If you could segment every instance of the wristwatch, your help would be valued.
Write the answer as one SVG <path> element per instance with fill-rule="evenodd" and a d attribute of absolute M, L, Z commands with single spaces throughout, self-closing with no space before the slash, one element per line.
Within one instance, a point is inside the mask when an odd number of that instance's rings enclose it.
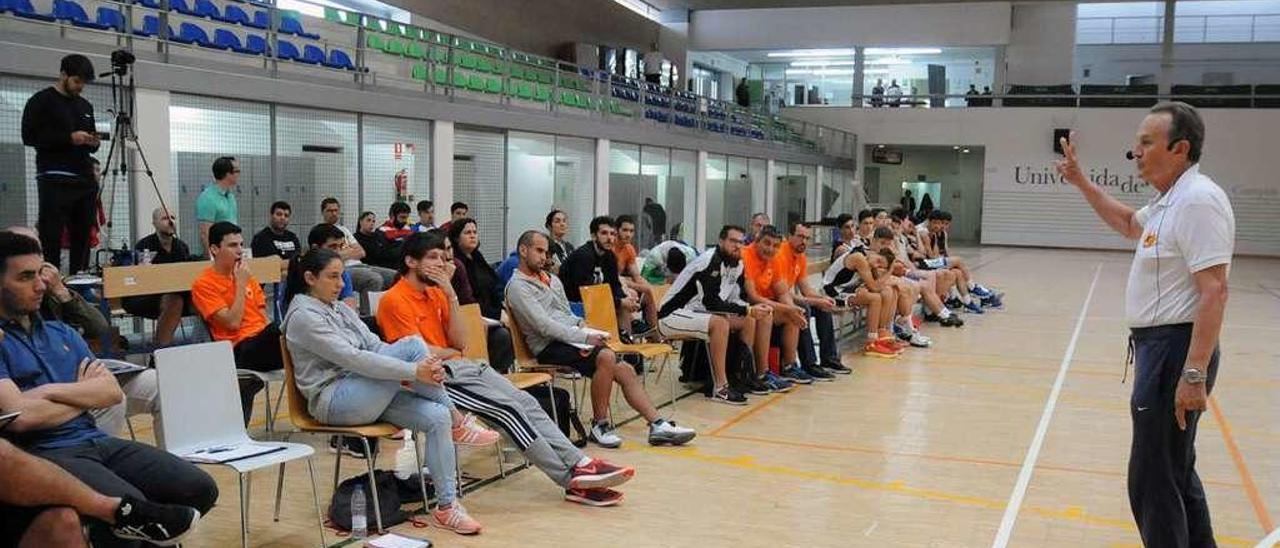
<path fill-rule="evenodd" d="M 1194 368 L 1185 368 L 1182 373 L 1182 379 L 1189 384 L 1203 384 L 1206 380 L 1206 374 L 1201 370 Z"/>

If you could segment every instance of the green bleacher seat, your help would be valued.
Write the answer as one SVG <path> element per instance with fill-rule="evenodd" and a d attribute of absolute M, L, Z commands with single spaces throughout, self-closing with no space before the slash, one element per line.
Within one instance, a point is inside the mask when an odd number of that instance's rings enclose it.
<path fill-rule="evenodd" d="M 468 88 L 473 91 L 482 92 L 486 91 L 487 87 L 487 82 L 485 77 L 474 74 L 469 77 Z"/>
<path fill-rule="evenodd" d="M 569 106 L 573 106 L 576 104 L 571 92 L 562 89 L 559 93 L 559 102 L 564 105 Z"/>
<path fill-rule="evenodd" d="M 549 85 L 553 83 L 554 79 L 553 75 L 548 72 L 542 71 L 538 73 L 538 80 L 540 83 Z"/>
<path fill-rule="evenodd" d="M 364 16 L 364 26 L 368 29 L 377 32 L 385 32 L 383 25 L 383 21 L 377 18 L 369 16 Z"/>
<path fill-rule="evenodd" d="M 476 56 L 466 53 L 462 53 L 458 64 L 464 68 L 473 70 L 477 69 L 478 59 Z"/>
<path fill-rule="evenodd" d="M 476 62 L 476 69 L 482 72 L 492 72 L 492 64 L 488 58 L 484 57 L 477 57 Z"/>
<path fill-rule="evenodd" d="M 486 92 L 494 94 L 498 94 L 503 92 L 503 81 L 498 78 L 491 77 L 486 80 Z"/>
<path fill-rule="evenodd" d="M 386 40 L 383 36 L 375 34 L 368 34 L 366 37 L 366 48 L 373 50 L 385 50 L 386 44 Z"/>
<path fill-rule="evenodd" d="M 412 66 L 411 77 L 413 80 L 427 81 L 429 76 L 428 68 L 425 64 L 417 63 Z"/>
<path fill-rule="evenodd" d="M 439 85 L 444 86 L 448 84 L 448 73 L 447 68 L 443 67 L 437 67 L 434 71 L 434 80 L 435 84 Z"/>
<path fill-rule="evenodd" d="M 402 40 L 395 38 L 387 38 L 384 50 L 386 53 L 394 55 L 404 55 L 406 50 L 406 45 Z"/>
<path fill-rule="evenodd" d="M 533 89 L 533 85 L 525 82 L 517 82 L 517 92 L 516 94 L 519 98 L 524 99 L 532 100 L 534 96 Z"/>
<path fill-rule="evenodd" d="M 512 64 L 510 67 L 510 75 L 512 79 L 519 80 L 523 79 L 524 75 L 523 69 L 517 65 Z"/>
<path fill-rule="evenodd" d="M 469 80 L 467 74 L 459 72 L 455 70 L 452 79 L 452 86 L 460 88 L 466 88 Z"/>
<path fill-rule="evenodd" d="M 404 36 L 405 34 L 403 26 L 399 23 L 394 21 L 386 21 L 385 23 L 384 32 L 396 36 Z"/>
<path fill-rule="evenodd" d="M 404 55 L 407 57 L 414 59 L 421 59 L 425 58 L 425 46 L 417 41 L 412 41 L 407 44 Z"/>
<path fill-rule="evenodd" d="M 548 102 L 551 98 L 552 92 L 551 88 L 543 86 L 538 86 L 534 96 L 534 99 L 539 102 Z"/>
<path fill-rule="evenodd" d="M 433 62 L 440 63 L 447 63 L 448 59 L 448 51 L 439 47 L 430 47 L 430 57 Z"/>
<path fill-rule="evenodd" d="M 501 61 L 495 60 L 491 61 L 492 68 L 492 72 L 495 74 L 504 75 L 506 72 L 506 64 Z"/>
<path fill-rule="evenodd" d="M 328 21 L 344 24 L 346 23 L 345 19 L 341 15 L 339 11 L 335 8 L 326 6 L 324 9 L 325 19 Z"/>

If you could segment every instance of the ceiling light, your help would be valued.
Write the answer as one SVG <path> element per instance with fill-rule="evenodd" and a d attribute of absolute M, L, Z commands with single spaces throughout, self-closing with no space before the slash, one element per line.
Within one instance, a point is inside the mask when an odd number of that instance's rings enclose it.
<path fill-rule="evenodd" d="M 856 65 L 856 61 L 818 60 L 803 60 L 799 61 L 794 61 L 790 63 L 790 66 L 795 67 L 830 66 L 852 66 Z"/>
<path fill-rule="evenodd" d="M 961 147 L 957 145 L 958 146 L 953 146 L 953 150 L 960 150 L 961 148 Z"/>
<path fill-rule="evenodd" d="M 885 145 L 881 144 L 882 145 L 877 145 L 876 148 L 881 149 L 885 148 Z"/>
<path fill-rule="evenodd" d="M 867 61 L 867 65 L 908 65 L 912 63 L 912 60 L 895 57 L 886 57 L 882 58 Z"/>
<path fill-rule="evenodd" d="M 889 69 L 881 68 L 874 69 L 868 69 L 864 70 L 864 75 L 882 75 L 891 73 Z"/>
<path fill-rule="evenodd" d="M 970 149 L 966 148 L 962 150 L 962 154 L 963 153 L 967 154 L 970 153 Z"/>
<path fill-rule="evenodd" d="M 865 55 L 916 55 L 941 54 L 942 50 L 939 48 L 866 48 L 864 51 Z"/>
<path fill-rule="evenodd" d="M 855 50 L 850 48 L 844 48 L 842 49 L 813 49 L 772 52 L 767 53 L 767 57 L 822 57 L 845 56 L 851 56 L 855 54 Z"/>

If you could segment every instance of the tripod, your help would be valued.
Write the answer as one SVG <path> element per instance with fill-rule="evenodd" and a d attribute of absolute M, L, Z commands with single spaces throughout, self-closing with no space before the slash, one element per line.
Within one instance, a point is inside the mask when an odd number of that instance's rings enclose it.
<path fill-rule="evenodd" d="M 152 170 L 133 124 L 133 115 L 136 105 L 136 88 L 133 74 L 129 69 L 133 56 L 117 56 L 122 50 L 112 54 L 113 69 L 110 73 L 113 108 L 109 111 L 113 116 L 113 136 L 100 174 L 105 182 L 110 175 L 111 202 L 108 206 L 101 247 L 95 257 L 94 268 L 100 272 L 103 266 L 102 254 L 107 253 L 111 264 L 132 264 L 132 258 L 127 255 L 128 247 L 127 241 L 119 250 L 111 250 L 111 242 L 116 191 L 119 181 L 129 173 L 125 143 L 131 143 L 137 152 L 145 173 L 166 217 L 171 219 L 170 212 L 158 187 Z M 100 185 L 98 199 L 100 204 L 106 185 Z M 118 166 L 112 170 L 112 159 L 118 160 Z"/>

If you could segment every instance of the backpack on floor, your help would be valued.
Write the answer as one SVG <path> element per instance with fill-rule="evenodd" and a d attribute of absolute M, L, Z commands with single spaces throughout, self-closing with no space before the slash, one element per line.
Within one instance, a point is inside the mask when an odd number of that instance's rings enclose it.
<path fill-rule="evenodd" d="M 709 396 L 713 388 L 710 373 L 710 364 L 707 343 L 697 340 L 689 340 L 681 342 L 681 382 L 704 385 L 701 392 Z M 754 357 L 751 350 L 739 338 L 730 336 L 726 357 L 726 375 L 730 387 L 739 392 L 746 393 L 755 377 Z"/>
<path fill-rule="evenodd" d="M 584 447 L 588 444 L 586 431 L 577 414 L 577 410 L 573 409 L 572 402 L 568 391 L 562 388 L 554 388 L 550 390 L 546 385 L 538 385 L 524 389 L 537 400 L 547 416 L 557 420 L 557 425 L 561 432 L 577 447 Z M 551 398 L 554 393 L 555 401 L 554 413 L 551 403 Z"/>
<path fill-rule="evenodd" d="M 333 495 L 329 510 L 329 519 L 335 527 L 345 531 L 350 531 L 352 525 L 351 502 L 356 486 L 362 487 L 365 492 L 367 522 L 369 530 L 376 530 L 377 524 L 374 509 L 372 492 L 369 487 L 368 473 L 342 481 Z M 401 509 L 402 502 L 398 481 L 392 471 L 376 470 L 374 478 L 377 483 L 378 499 L 382 517 L 382 523 L 385 529 L 404 522 L 409 518 Z"/>

